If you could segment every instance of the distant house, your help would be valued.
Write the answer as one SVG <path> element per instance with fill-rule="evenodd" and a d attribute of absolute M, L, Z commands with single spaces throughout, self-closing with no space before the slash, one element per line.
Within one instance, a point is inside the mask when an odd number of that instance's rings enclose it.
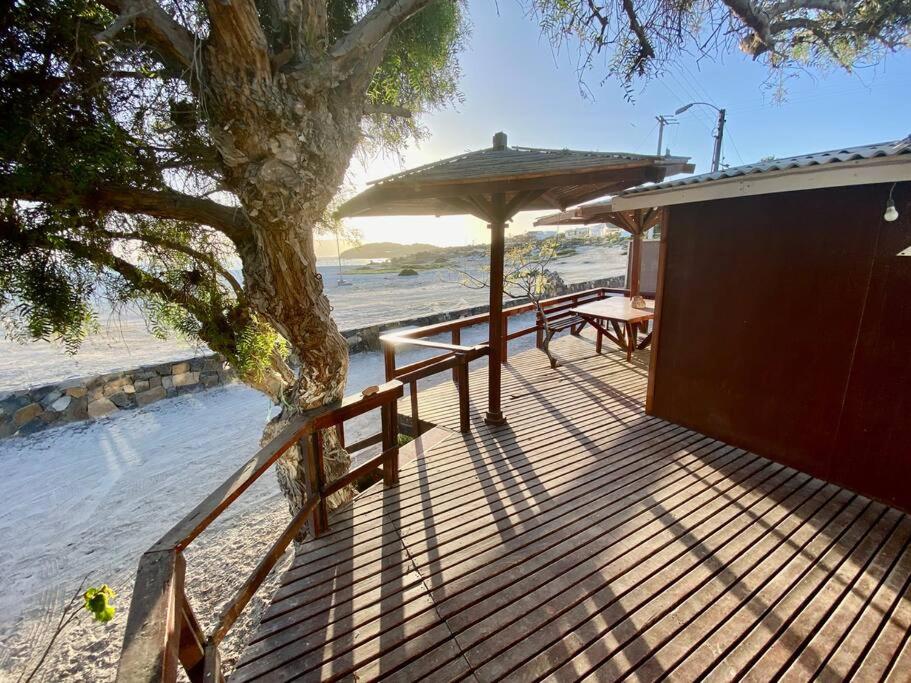
<path fill-rule="evenodd" d="M 567 228 L 562 234 L 570 238 L 600 238 L 612 233 L 621 232 L 621 229 L 616 226 L 608 224 L 595 224 L 593 225 L 583 225 Z"/>
<path fill-rule="evenodd" d="M 558 230 L 532 230 L 525 233 L 528 238 L 540 241 L 551 238 L 557 235 Z"/>
<path fill-rule="evenodd" d="M 579 226 L 566 229 L 563 233 L 566 237 L 571 238 L 587 238 L 591 236 L 591 230 L 589 226 Z"/>
<path fill-rule="evenodd" d="M 898 141 L 768 161 L 627 191 L 612 201 L 616 210 L 662 207 L 656 322 L 647 406 L 648 412 L 899 507 L 911 510 L 911 257 L 911 187 L 911 138 Z"/>

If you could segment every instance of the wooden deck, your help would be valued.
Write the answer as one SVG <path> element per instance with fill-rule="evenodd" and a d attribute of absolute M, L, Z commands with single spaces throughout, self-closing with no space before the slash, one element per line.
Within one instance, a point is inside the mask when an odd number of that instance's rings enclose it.
<path fill-rule="evenodd" d="M 415 461 L 403 466 L 398 489 L 375 487 L 332 516 L 330 534 L 306 544 L 294 560 L 231 680 L 479 680 L 694 680 L 698 678 L 768 680 L 908 680 L 911 669 L 911 518 L 895 510 L 770 461 L 643 414 L 647 355 L 640 351 L 631 366 L 618 351 L 596 357 L 592 340 L 567 337 L 555 345 L 567 364 L 552 372 L 538 350 L 516 355 L 504 369 L 504 409 L 509 426 L 491 431 L 479 421 L 485 394 L 484 368 L 471 374 L 474 431 L 433 430 Z M 450 384 L 420 394 L 422 419 L 455 428 L 459 418 Z"/>

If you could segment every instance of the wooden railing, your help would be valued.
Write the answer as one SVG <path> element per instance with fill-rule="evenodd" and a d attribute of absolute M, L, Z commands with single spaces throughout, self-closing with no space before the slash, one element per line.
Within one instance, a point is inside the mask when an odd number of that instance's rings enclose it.
<path fill-rule="evenodd" d="M 223 680 L 218 647 L 275 564 L 306 523 L 315 538 L 328 530 L 327 497 L 373 472 L 381 470 L 385 486 L 395 486 L 398 481 L 398 400 L 402 398 L 404 383 L 410 386 L 413 436 L 419 435 L 420 425 L 417 401 L 417 381 L 436 373 L 451 370 L 458 387 L 461 431 L 470 430 L 468 407 L 468 363 L 489 353 L 489 343 L 464 347 L 461 343 L 461 329 L 488 322 L 489 314 L 481 314 L 382 336 L 387 383 L 295 417 L 285 428 L 142 556 L 137 574 L 117 677 L 119 682 L 170 682 L 176 680 L 178 665 L 183 667 L 190 680 L 217 683 Z M 208 634 L 203 631 L 187 599 L 184 583 L 186 567 L 183 550 L 287 451 L 296 443 L 302 448 L 307 494 L 304 504 L 247 579 L 240 585 L 214 622 Z M 381 412 L 381 431 L 346 447 L 349 454 L 381 442 L 383 451 L 331 483 L 324 481 L 322 431 L 335 428 L 344 446 L 344 422 L 378 408 Z M 544 300 L 541 307 L 550 324 L 571 317 L 571 307 L 628 291 L 623 289 L 597 288 Z M 533 302 L 506 308 L 502 313 L 505 335 L 502 357 L 505 363 L 507 342 L 534 332 L 538 346 L 542 343 L 544 326 L 539 313 L 535 324 L 508 334 L 508 319 L 535 310 Z M 437 350 L 443 353 L 396 368 L 396 347 L 404 344 Z M 432 341 L 428 337 L 450 333 L 451 343 Z"/>
<path fill-rule="evenodd" d="M 451 368 L 458 392 L 461 431 L 466 432 L 470 430 L 468 384 L 468 365 L 470 361 L 488 354 L 489 342 L 473 346 L 462 346 L 461 341 L 462 329 L 489 322 L 489 313 L 484 313 L 381 336 L 385 368 L 386 381 L 398 380 L 409 386 L 412 430 L 416 436 L 420 429 L 417 380 Z M 599 287 L 543 300 L 541 305 L 549 324 L 572 316 L 570 309 L 581 304 L 615 295 L 628 295 L 628 289 Z M 535 304 L 530 302 L 504 309 L 502 313 L 504 335 L 501 357 L 503 363 L 507 362 L 508 341 L 530 334 L 535 334 L 538 348 L 543 345 L 544 321 L 537 314 L 535 324 L 509 333 L 509 318 L 536 310 Z M 443 353 L 402 366 L 396 366 L 396 349 L 400 346 L 413 346 L 441 350 Z M 451 343 L 432 341 L 426 338 L 446 334 L 451 334 Z"/>
<path fill-rule="evenodd" d="M 395 486 L 398 482 L 398 433 L 397 402 L 403 395 L 403 382 L 394 380 L 332 404 L 298 415 L 274 438 L 142 556 L 137 575 L 117 677 L 120 682 L 170 682 L 176 680 L 178 664 L 182 665 L 190 680 L 217 683 L 223 680 L 218 646 L 291 542 L 308 522 L 312 536 L 319 536 L 328 529 L 327 497 L 372 472 L 381 470 L 385 486 Z M 185 548 L 294 444 L 300 444 L 304 458 L 307 496 L 301 508 L 250 575 L 237 590 L 217 617 L 208 635 L 202 630 L 185 594 Z M 377 441 L 382 443 L 383 451 L 333 482 L 324 482 L 322 430 L 341 427 L 345 421 L 377 408 L 382 412 L 379 439 L 369 438 L 346 448 L 351 452 Z"/>

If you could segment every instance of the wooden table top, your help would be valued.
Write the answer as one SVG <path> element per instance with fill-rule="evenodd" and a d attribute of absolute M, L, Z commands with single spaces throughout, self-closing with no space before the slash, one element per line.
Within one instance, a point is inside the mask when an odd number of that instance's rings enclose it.
<path fill-rule="evenodd" d="M 641 322 L 653 319 L 655 315 L 654 301 L 646 300 L 647 308 L 643 309 L 632 308 L 630 297 L 611 297 L 604 299 L 584 304 L 574 308 L 570 309 L 571 312 L 580 315 L 632 323 Z"/>

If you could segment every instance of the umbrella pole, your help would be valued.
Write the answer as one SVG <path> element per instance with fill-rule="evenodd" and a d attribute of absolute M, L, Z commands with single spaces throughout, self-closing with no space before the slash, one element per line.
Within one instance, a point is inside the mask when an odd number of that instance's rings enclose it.
<path fill-rule="evenodd" d="M 505 237 L 505 221 L 500 220 L 489 224 L 491 233 L 490 268 L 489 338 L 489 359 L 488 410 L 484 418 L 487 424 L 498 425 L 506 422 L 501 407 L 501 366 L 503 343 L 503 318 L 502 314 L 504 279 Z"/>

